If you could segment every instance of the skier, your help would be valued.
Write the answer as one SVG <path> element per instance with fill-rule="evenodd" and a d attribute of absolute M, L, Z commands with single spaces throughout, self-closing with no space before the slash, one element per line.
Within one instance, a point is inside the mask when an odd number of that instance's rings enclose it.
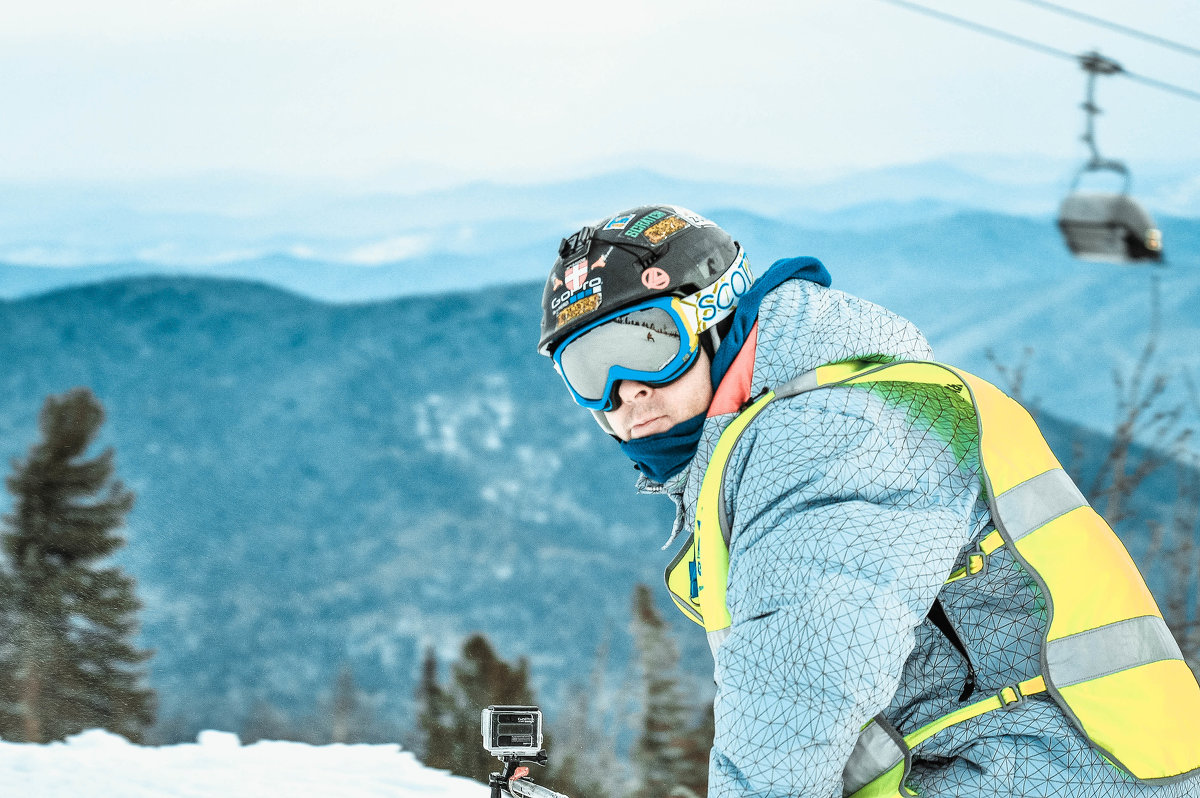
<path fill-rule="evenodd" d="M 713 222 L 682 208 L 655 204 L 618 213 L 563 240 L 545 288 L 539 352 L 552 358 L 571 395 L 638 466 L 640 492 L 668 494 L 677 505 L 667 585 L 678 608 L 706 629 L 715 661 L 715 738 L 710 760 L 709 796 L 1200 796 L 1200 689 L 1127 553 L 1059 466 L 1027 413 L 993 386 L 961 370 L 933 363 L 929 344 L 910 322 L 876 305 L 830 288 L 830 275 L 818 259 L 803 257 L 778 261 L 756 281 L 741 246 Z"/>

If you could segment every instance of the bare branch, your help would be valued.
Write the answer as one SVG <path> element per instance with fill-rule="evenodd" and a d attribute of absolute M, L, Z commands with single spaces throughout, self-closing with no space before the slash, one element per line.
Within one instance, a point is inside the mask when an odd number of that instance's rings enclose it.
<path fill-rule="evenodd" d="M 1021 404 L 1034 416 L 1033 408 L 1038 404 L 1036 398 L 1024 398 L 1025 380 L 1034 351 L 1032 347 L 1026 346 L 1015 365 L 1009 365 L 1001 362 L 995 351 L 989 348 L 984 353 L 987 360 L 996 370 L 1002 379 L 1005 392 L 1015 400 Z"/>

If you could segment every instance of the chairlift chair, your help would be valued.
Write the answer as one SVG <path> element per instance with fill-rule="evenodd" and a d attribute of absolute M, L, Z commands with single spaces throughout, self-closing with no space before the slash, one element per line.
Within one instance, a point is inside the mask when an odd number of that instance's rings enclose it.
<path fill-rule="evenodd" d="M 1118 192 L 1078 191 L 1074 185 L 1060 206 L 1057 223 L 1073 256 L 1084 260 L 1120 263 L 1161 262 L 1163 257 L 1162 236 L 1148 212 L 1124 191 Z"/>
<path fill-rule="evenodd" d="M 1092 156 L 1076 174 L 1068 194 L 1060 206 L 1057 223 L 1072 254 L 1080 259 L 1119 263 L 1162 262 L 1163 256 L 1161 232 L 1145 209 L 1129 196 L 1130 174 L 1124 163 L 1101 157 L 1095 141 L 1094 118 L 1101 110 L 1094 104 L 1094 82 L 1098 74 L 1114 74 L 1123 70 L 1118 63 L 1093 51 L 1080 56 L 1081 67 L 1088 73 L 1087 96 L 1083 107 L 1087 116 L 1087 127 L 1083 139 L 1088 145 Z M 1121 192 L 1079 191 L 1078 186 L 1085 173 L 1109 170 L 1123 176 L 1124 182 Z"/>

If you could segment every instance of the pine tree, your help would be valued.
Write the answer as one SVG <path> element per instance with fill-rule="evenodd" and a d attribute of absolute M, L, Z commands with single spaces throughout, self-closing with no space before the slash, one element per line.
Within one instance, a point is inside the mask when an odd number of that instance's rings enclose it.
<path fill-rule="evenodd" d="M 241 724 L 238 735 L 242 742 L 248 744 L 262 740 L 275 741 L 307 741 L 306 736 L 298 723 L 284 710 L 265 698 L 257 698 Z"/>
<path fill-rule="evenodd" d="M 705 796 L 708 792 L 709 763 L 715 735 L 715 724 L 714 707 L 712 701 L 706 701 L 699 711 L 699 718 L 686 735 L 683 746 L 683 755 L 686 771 L 681 785 L 697 796 Z"/>
<path fill-rule="evenodd" d="M 679 652 L 669 633 L 669 628 L 655 607 L 649 587 L 639 583 L 634 592 L 632 627 L 642 685 L 643 710 L 641 729 L 634 753 L 634 761 L 639 770 L 640 786 L 637 795 L 647 798 L 662 798 L 679 786 L 687 786 L 696 781 L 697 774 L 689 760 L 690 711 L 679 678 Z"/>
<path fill-rule="evenodd" d="M 16 642 L 19 627 L 16 609 L 16 598 L 12 576 L 4 567 L 5 563 L 0 559 L 0 739 L 5 738 L 16 739 L 18 735 L 14 730 L 19 729 L 22 722 L 17 684 L 13 676 L 19 659 L 20 649 Z"/>
<path fill-rule="evenodd" d="M 364 710 L 359 692 L 349 665 L 343 665 L 338 674 L 330 704 L 330 743 L 340 743 L 360 742 L 365 731 L 363 720 Z"/>
<path fill-rule="evenodd" d="M 6 484 L 15 498 L 14 511 L 4 518 L 3 545 L 10 566 L 0 577 L 0 600 L 12 645 L 0 651 L 0 737 L 13 741 L 42 742 L 59 739 L 89 728 L 105 728 L 138 743 L 154 719 L 154 693 L 144 686 L 143 665 L 152 654 L 132 645 L 140 603 L 134 595 L 134 581 L 117 568 L 97 565 L 125 543 L 116 531 L 133 505 L 134 497 L 114 475 L 114 455 L 111 448 L 88 460 L 86 454 L 104 420 L 104 409 L 88 389 L 80 388 L 46 399 L 38 420 L 42 438 L 15 467 Z"/>
<path fill-rule="evenodd" d="M 340 668 L 328 699 L 321 702 L 318 708 L 319 716 L 314 726 L 318 733 L 318 743 L 358 744 L 363 743 L 378 744 L 395 740 L 398 735 L 388 724 L 381 720 L 372 707 L 370 698 L 359 686 L 350 665 L 346 662 Z"/>
<path fill-rule="evenodd" d="M 453 745 L 451 737 L 451 703 L 449 697 L 438 681 L 438 663 L 434 649 L 430 646 L 425 653 L 422 665 L 422 673 L 417 691 L 418 719 L 418 750 L 422 753 L 422 762 L 429 767 L 450 770 L 453 763 Z"/>
<path fill-rule="evenodd" d="M 464 642 L 461 659 L 452 668 L 453 692 L 453 713 L 452 738 L 454 742 L 454 763 L 451 769 L 455 774 L 481 779 L 499 766 L 497 760 L 483 748 L 480 732 L 480 711 L 490 705 L 531 705 L 535 703 L 529 684 L 528 662 L 521 658 L 515 667 L 499 658 L 485 636 L 476 633 Z"/>
<path fill-rule="evenodd" d="M 485 780 L 488 773 L 499 768 L 499 764 L 483 747 L 480 731 L 480 713 L 486 706 L 503 704 L 530 705 L 536 703 L 529 683 L 528 663 L 522 659 L 514 666 L 499 658 L 485 636 L 476 633 L 464 642 L 460 660 L 451 667 L 451 685 L 444 691 L 437 682 L 437 663 L 431 650 L 426 653 L 418 696 L 419 710 L 418 721 L 424 744 L 424 763 L 429 766 L 448 770 L 455 774 L 479 780 Z"/>
<path fill-rule="evenodd" d="M 621 713 L 614 710 L 606 683 L 608 644 L 606 640 L 598 647 L 593 670 L 587 683 L 574 683 L 569 687 L 560 723 L 556 727 L 562 731 L 555 735 L 554 749 L 544 784 L 573 798 L 620 798 L 628 792 L 630 771 L 617 755 L 617 736 L 614 728 Z"/>

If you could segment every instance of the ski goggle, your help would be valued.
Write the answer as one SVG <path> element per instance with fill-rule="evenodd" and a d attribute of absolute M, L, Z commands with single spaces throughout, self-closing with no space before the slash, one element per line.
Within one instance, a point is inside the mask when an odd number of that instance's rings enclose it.
<path fill-rule="evenodd" d="M 630 380 L 653 386 L 665 385 L 682 376 L 695 361 L 700 347 L 700 334 L 729 315 L 754 280 L 740 245 L 734 261 L 715 283 L 691 295 L 683 297 L 660 296 L 600 317 L 574 331 L 551 355 L 576 404 L 592 410 L 606 411 L 614 408 L 617 381 Z"/>

